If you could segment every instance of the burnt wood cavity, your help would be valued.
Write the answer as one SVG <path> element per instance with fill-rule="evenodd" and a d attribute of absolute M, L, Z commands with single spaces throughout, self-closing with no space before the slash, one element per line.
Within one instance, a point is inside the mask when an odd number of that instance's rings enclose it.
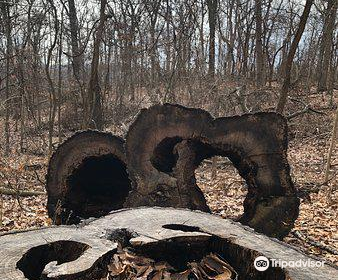
<path fill-rule="evenodd" d="M 56 224 L 66 224 L 79 222 L 80 218 L 99 217 L 108 213 L 112 210 L 118 209 L 122 207 L 131 188 L 131 184 L 128 176 L 125 157 L 124 144 L 124 140 L 109 133 L 88 130 L 79 132 L 67 139 L 64 143 L 60 145 L 50 159 L 46 183 L 46 187 L 48 195 L 48 214 Z"/>

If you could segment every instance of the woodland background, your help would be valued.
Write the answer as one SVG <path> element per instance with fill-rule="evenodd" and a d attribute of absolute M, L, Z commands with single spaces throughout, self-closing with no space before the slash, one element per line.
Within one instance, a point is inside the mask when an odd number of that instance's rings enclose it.
<path fill-rule="evenodd" d="M 255 0 L 202 0 L 194 1 L 162 0 L 0 0 L 0 227 L 0 231 L 37 227 L 50 224 L 45 208 L 44 179 L 50 154 L 63 140 L 77 130 L 90 128 L 101 129 L 123 136 L 140 109 L 158 103 L 170 102 L 207 109 L 216 117 L 263 111 L 276 111 L 285 115 L 289 123 L 289 159 L 292 175 L 302 201 L 300 216 L 293 231 L 285 240 L 312 254 L 317 255 L 329 262 L 338 263 L 338 145 L 333 145 L 332 156 L 327 181 L 325 175 L 330 141 L 338 97 L 338 38 L 337 1 Z M 196 172 L 198 183 L 204 193 L 213 212 L 231 218 L 240 215 L 246 191 L 245 183 L 225 158 L 204 161 Z M 38 192 L 38 196 L 31 196 L 30 191 Z"/>

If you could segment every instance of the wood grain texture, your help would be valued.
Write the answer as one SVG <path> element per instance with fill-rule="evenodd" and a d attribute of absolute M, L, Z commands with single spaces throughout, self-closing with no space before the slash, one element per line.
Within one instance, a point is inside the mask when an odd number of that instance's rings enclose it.
<path fill-rule="evenodd" d="M 236 222 L 201 212 L 180 209 L 152 207 L 154 208 L 143 208 L 118 210 L 104 217 L 87 221 L 78 227 L 70 226 L 55 227 L 0 236 L 2 247 L 0 251 L 0 274 L 2 280 L 18 280 L 27 279 L 17 267 L 24 257 L 35 248 L 39 246 L 44 246 L 63 241 L 71 242 L 63 247 L 63 252 L 69 257 L 70 261 L 57 254 L 50 259 L 43 271 L 43 279 L 94 279 L 99 279 L 105 271 L 109 258 L 115 251 L 117 245 L 114 241 L 119 234 L 125 232 L 129 233 L 127 239 L 131 246 L 145 253 L 159 254 L 163 257 L 169 249 L 178 256 L 187 255 L 197 248 L 216 252 L 222 255 L 239 274 L 239 279 L 276 279 L 313 280 L 317 279 L 338 280 L 338 268 L 332 266 L 297 268 L 270 268 L 264 272 L 257 272 L 253 266 L 253 260 L 258 256 L 263 255 L 270 259 L 276 259 L 288 261 L 307 260 L 317 261 L 292 247 L 282 242 L 255 232 L 251 229 Z M 86 249 L 76 258 L 68 255 L 66 247 L 77 243 L 86 244 Z M 35 258 L 44 260 L 43 250 Z M 26 270 L 33 269 L 26 264 Z M 54 263 L 57 259 L 61 264 Z M 32 262 L 25 262 L 32 265 Z M 191 248 L 185 250 L 181 248 Z"/>

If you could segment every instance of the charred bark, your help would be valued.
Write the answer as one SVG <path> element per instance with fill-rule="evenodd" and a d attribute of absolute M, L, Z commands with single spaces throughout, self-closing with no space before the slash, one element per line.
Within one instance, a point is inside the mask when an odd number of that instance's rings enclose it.
<path fill-rule="evenodd" d="M 84 223 L 78 228 L 70 226 L 54 227 L 0 236 L 2 247 L 0 253 L 0 274 L 3 280 L 31 280 L 44 279 L 54 280 L 58 279 L 67 280 L 98 280 L 106 277 L 110 261 L 117 252 L 118 244 L 129 247 L 139 254 L 160 261 L 168 262 L 172 267 L 179 269 L 186 267 L 187 262 L 198 261 L 210 253 L 219 254 L 238 274 L 238 279 L 267 280 L 287 279 L 294 280 L 330 280 L 337 279 L 337 268 L 326 264 L 322 266 L 296 267 L 289 266 L 284 268 L 270 266 L 265 272 L 257 271 L 254 267 L 254 261 L 257 256 L 264 256 L 271 261 L 272 259 L 289 262 L 314 262 L 318 261 L 293 248 L 286 244 L 257 233 L 235 222 L 205 213 L 167 208 L 140 208 L 116 211 L 104 217 Z"/>
<path fill-rule="evenodd" d="M 192 200 L 180 200 L 178 189 L 183 187 L 178 186 L 178 180 L 173 174 L 173 169 L 176 165 L 177 161 L 177 154 L 173 153 L 174 147 L 184 139 L 189 139 L 195 135 L 200 135 L 207 129 L 212 118 L 208 112 L 197 109 L 187 109 L 180 106 L 165 105 L 163 106 L 157 105 L 147 109 L 142 109 L 135 122 L 130 127 L 127 136 L 126 144 L 127 162 L 129 174 L 134 186 L 134 189 L 126 201 L 126 206 L 139 206 L 143 205 L 154 206 L 168 206 L 194 208 L 198 205 L 198 210 L 204 210 L 208 208 L 204 198 L 195 204 Z M 144 142 L 140 139 L 146 139 Z M 180 171 L 176 170 L 176 174 Z"/>
<path fill-rule="evenodd" d="M 154 106 L 141 112 L 127 134 L 126 147 L 128 171 L 134 184 L 134 189 L 128 197 L 125 206 L 150 205 L 182 207 L 207 211 L 208 207 L 196 183 L 194 172 L 202 160 L 217 155 L 229 158 L 245 180 L 248 186 L 248 194 L 244 203 L 244 213 L 240 221 L 267 235 L 281 238 L 287 235 L 298 215 L 299 207 L 299 200 L 296 195 L 296 190 L 291 180 L 287 158 L 287 124 L 285 118 L 275 113 L 261 113 L 215 119 L 205 111 L 198 109 L 187 108 L 177 105 L 164 104 Z"/>
<path fill-rule="evenodd" d="M 56 224 L 65 224 L 78 222 L 80 218 L 99 217 L 108 213 L 112 210 L 121 208 L 130 190 L 130 184 L 125 161 L 124 140 L 108 133 L 88 130 L 88 131 L 79 132 L 69 138 L 62 144 L 58 148 L 51 158 L 46 179 L 46 187 L 48 195 L 48 201 L 47 206 L 49 215 Z"/>

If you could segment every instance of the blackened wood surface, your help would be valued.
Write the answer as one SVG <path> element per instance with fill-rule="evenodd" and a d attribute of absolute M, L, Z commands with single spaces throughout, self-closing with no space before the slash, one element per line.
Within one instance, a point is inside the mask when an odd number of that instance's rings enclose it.
<path fill-rule="evenodd" d="M 129 129 L 126 139 L 127 164 L 130 176 L 134 184 L 134 190 L 127 199 L 126 206 L 149 205 L 184 207 L 206 211 L 208 208 L 204 199 L 195 194 L 199 192 L 194 175 L 195 170 L 203 159 L 218 155 L 228 157 L 237 169 L 240 175 L 245 179 L 248 186 L 248 194 L 244 203 L 244 213 L 241 222 L 250 226 L 256 230 L 271 236 L 281 238 L 287 235 L 298 216 L 299 208 L 299 200 L 296 196 L 296 191 L 290 176 L 290 170 L 287 159 L 287 123 L 284 117 L 275 113 L 260 113 L 214 119 L 208 112 L 200 109 L 187 108 L 179 105 L 166 104 L 153 106 L 148 109 L 143 109 Z M 189 191 L 194 194 L 189 197 Z"/>
<path fill-rule="evenodd" d="M 93 216 L 97 217 L 108 213 L 112 210 L 121 208 L 129 191 L 129 181 L 125 163 L 124 139 L 108 133 L 91 130 L 78 132 L 63 142 L 57 149 L 52 156 L 49 163 L 46 179 L 46 187 L 48 195 L 48 214 L 56 224 L 61 224 L 70 223 L 78 221 L 78 217 L 82 217 L 87 218 Z M 79 170 L 83 167 L 82 172 Z"/>

